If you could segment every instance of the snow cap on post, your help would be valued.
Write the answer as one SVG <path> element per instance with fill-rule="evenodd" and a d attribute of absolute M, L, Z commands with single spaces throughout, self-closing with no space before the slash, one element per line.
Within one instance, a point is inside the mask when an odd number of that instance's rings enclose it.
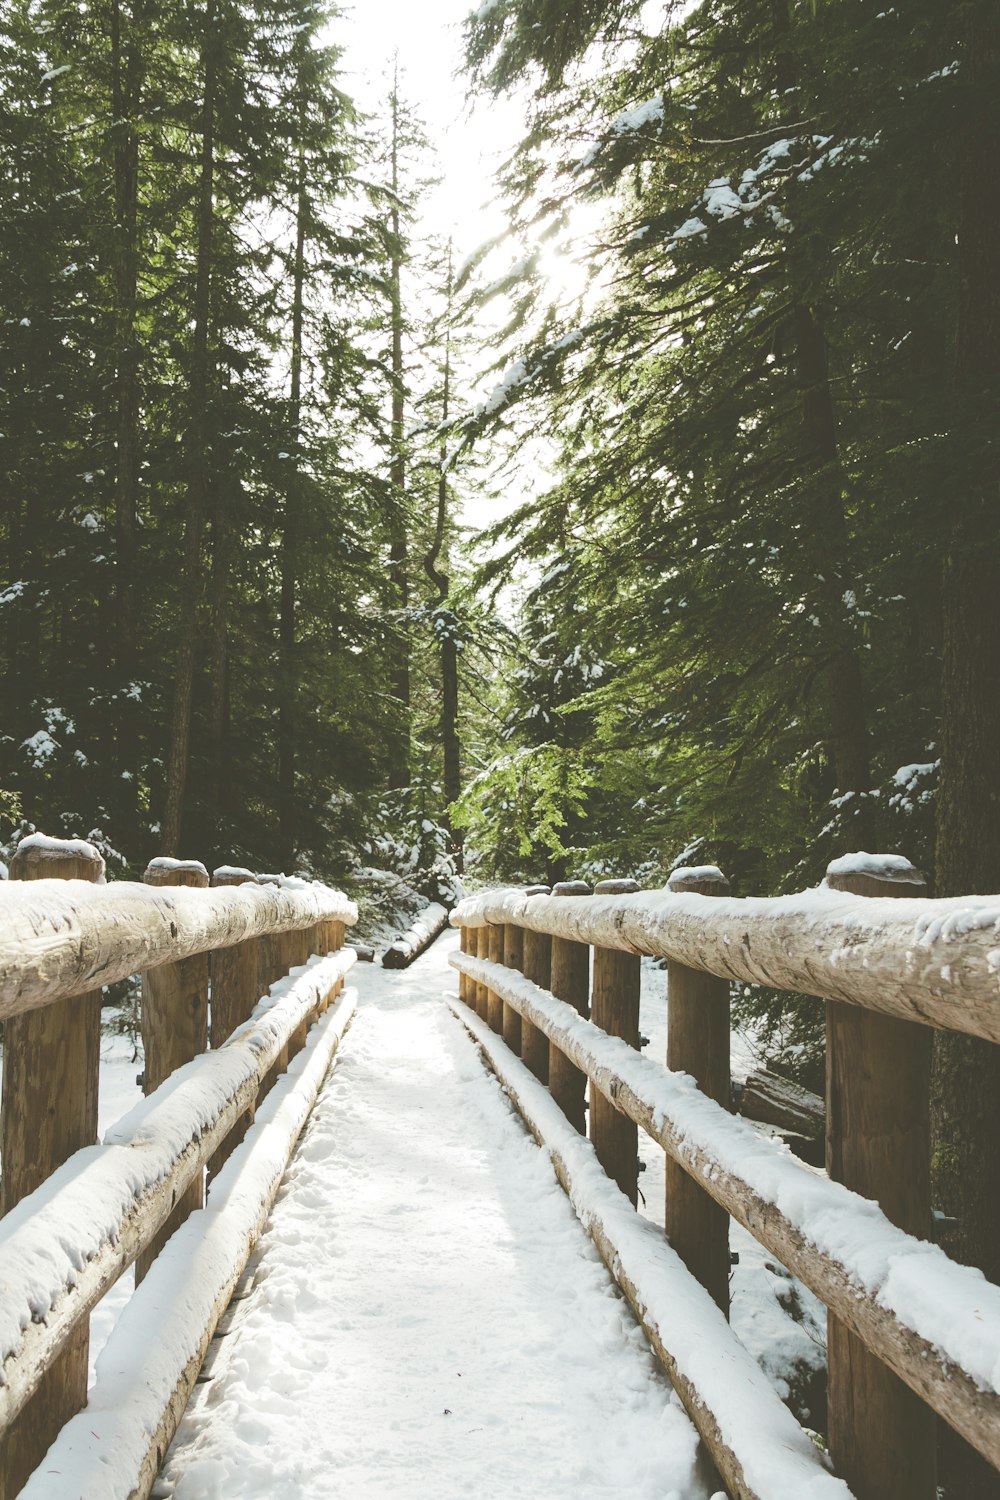
<path fill-rule="evenodd" d="M 216 868 L 212 873 L 211 882 L 212 887 L 219 887 L 239 885 L 247 883 L 257 883 L 257 878 L 254 872 L 246 868 L 224 865 Z"/>
<path fill-rule="evenodd" d="M 541 895 L 549 894 L 551 889 L 548 885 L 540 884 L 531 884 L 524 888 L 523 893 L 526 896 Z"/>
<path fill-rule="evenodd" d="M 599 881 L 594 888 L 594 895 L 609 895 L 632 894 L 639 892 L 641 888 L 638 882 L 630 878 L 613 878 Z"/>
<path fill-rule="evenodd" d="M 698 867 L 682 867 L 671 872 L 667 882 L 667 889 L 672 892 L 691 892 L 710 895 L 723 895 L 729 892 L 729 882 L 720 869 L 712 864 Z"/>
<path fill-rule="evenodd" d="M 918 888 L 907 894 L 926 894 L 926 882 L 921 872 L 904 856 L 889 854 L 874 855 L 861 851 L 842 856 L 830 862 L 826 870 L 825 883 L 831 889 L 846 891 L 853 894 L 888 894 L 881 890 L 861 890 L 864 879 L 891 885 L 907 885 Z"/>
<path fill-rule="evenodd" d="M 552 888 L 551 895 L 556 896 L 588 896 L 592 894 L 591 887 L 584 881 L 568 881 L 555 884 Z"/>
<path fill-rule="evenodd" d="M 143 883 L 153 886 L 187 886 L 201 889 L 209 886 L 209 877 L 207 869 L 199 860 L 181 860 L 165 856 L 152 859 L 143 875 Z"/>
<path fill-rule="evenodd" d="M 10 879 L 31 880 L 51 878 L 80 879 L 96 884 L 104 883 L 105 862 L 97 847 L 82 839 L 59 839 L 35 832 L 20 840 L 10 862 Z"/>

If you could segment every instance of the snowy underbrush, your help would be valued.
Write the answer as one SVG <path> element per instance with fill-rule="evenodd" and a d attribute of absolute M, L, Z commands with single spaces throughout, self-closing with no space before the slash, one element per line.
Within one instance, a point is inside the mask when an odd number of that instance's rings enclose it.
<path fill-rule="evenodd" d="M 413 918 L 430 903 L 425 893 L 393 870 L 368 865 L 352 872 L 345 882 L 346 891 L 357 904 L 359 916 L 357 924 L 350 929 L 349 940 L 370 945 L 378 949 L 390 943 L 411 924 Z"/>
<path fill-rule="evenodd" d="M 452 835 L 436 814 L 441 805 L 441 789 L 437 785 L 416 780 L 409 786 L 384 795 L 380 803 L 373 831 L 359 855 L 359 865 L 344 878 L 344 887 L 359 906 L 359 919 L 351 938 L 379 947 L 390 942 L 409 926 L 415 916 L 431 903 L 439 903 L 450 909 L 466 892 L 450 849 Z"/>

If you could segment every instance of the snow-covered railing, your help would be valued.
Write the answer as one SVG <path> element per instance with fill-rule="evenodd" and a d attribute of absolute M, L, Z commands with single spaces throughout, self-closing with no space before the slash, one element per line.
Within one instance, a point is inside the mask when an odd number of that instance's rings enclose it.
<path fill-rule="evenodd" d="M 589 1135 L 597 1160 L 633 1205 L 637 1200 L 637 1126 L 663 1147 L 667 1156 L 666 1236 L 688 1271 L 728 1314 L 729 1218 L 734 1217 L 824 1301 L 830 1311 L 828 1441 L 834 1467 L 861 1500 L 933 1500 L 935 1493 L 935 1412 L 1000 1469 L 1000 1291 L 975 1270 L 957 1265 L 932 1243 L 929 1177 L 929 1051 L 932 1026 L 1000 1039 L 1000 897 L 947 902 L 923 899 L 920 874 L 898 857 L 853 856 L 833 864 L 822 887 L 798 896 L 766 900 L 735 900 L 715 868 L 676 872 L 664 892 L 641 892 L 629 881 L 526 890 L 491 890 L 461 902 L 450 918 L 461 933 L 460 998 L 508 1044 L 488 1046 L 490 1061 L 517 1097 L 526 1091 L 503 1070 L 512 1049 L 549 1090 L 579 1134 L 586 1132 L 585 1086 L 590 1080 Z M 729 1113 L 729 985 L 734 979 L 817 996 L 827 1001 L 827 1176 L 818 1173 Z M 732 1494 L 762 1500 L 791 1495 L 775 1468 L 765 1484 L 754 1443 L 730 1410 L 713 1409 L 713 1357 L 738 1359 L 714 1334 L 696 1357 L 667 1321 L 650 1334 Z M 639 1054 L 639 956 L 668 959 L 668 1068 Z M 646 1327 L 656 1288 L 629 1283 L 612 1244 L 606 1258 Z"/>
<path fill-rule="evenodd" d="M 308 882 L 223 866 L 212 877 L 197 861 L 153 860 L 142 883 L 103 884 L 103 860 L 92 845 L 33 836 L 21 842 L 0 893 L 0 1016 L 5 1020 L 0 1177 L 0 1500 L 17 1495 L 61 1428 L 87 1401 L 89 1311 L 133 1261 L 138 1282 L 154 1270 L 158 1251 L 194 1209 L 204 1207 L 206 1170 L 212 1182 L 253 1121 L 257 1104 L 306 1044 L 307 1032 L 337 997 L 356 955 L 344 947 L 345 927 L 357 920 L 356 908 L 339 892 Z M 146 1101 L 96 1145 L 101 987 L 139 972 L 143 973 L 141 1013 Z M 146 1495 L 201 1361 L 183 1359 L 169 1403 L 149 1433 L 150 1450 L 134 1475 L 121 1474 L 122 1495 Z M 341 1002 L 335 1029 L 321 1051 L 328 1061 L 349 1015 Z M 200 1348 L 215 1324 L 195 1331 L 193 1348 Z M 244 1264 L 256 1234 L 239 1238 Z M 211 1303 L 216 1321 L 225 1307 Z"/>

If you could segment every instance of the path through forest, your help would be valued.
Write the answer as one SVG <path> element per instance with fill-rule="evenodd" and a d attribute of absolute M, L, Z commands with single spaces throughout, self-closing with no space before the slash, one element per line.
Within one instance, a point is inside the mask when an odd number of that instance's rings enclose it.
<path fill-rule="evenodd" d="M 696 1436 L 547 1165 L 441 998 L 456 986 L 446 958 L 456 939 L 449 934 L 404 973 L 358 966 L 359 1011 L 297 1151 L 257 1255 L 254 1289 L 180 1428 L 155 1494 L 188 1500 L 326 1500 L 341 1494 L 355 1500 L 443 1500 L 487 1490 L 523 1500 L 577 1500 L 581 1493 L 607 1500 L 707 1500 L 711 1490 L 697 1474 Z"/>

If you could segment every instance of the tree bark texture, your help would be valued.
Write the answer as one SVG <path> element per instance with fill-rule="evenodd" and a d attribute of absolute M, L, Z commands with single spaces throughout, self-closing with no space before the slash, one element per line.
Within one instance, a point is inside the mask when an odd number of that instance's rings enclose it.
<path fill-rule="evenodd" d="M 213 262 L 216 92 L 218 61 L 216 0 L 207 0 L 203 48 L 204 89 L 201 113 L 201 141 L 197 219 L 197 240 L 188 442 L 188 476 L 178 643 L 170 742 L 166 768 L 165 803 L 161 839 L 165 853 L 175 856 L 180 843 L 188 764 L 202 580 L 201 542 L 209 488 L 210 415 L 207 408 L 212 379 L 212 359 L 210 347 L 211 293 Z"/>
<path fill-rule="evenodd" d="M 941 502 L 955 518 L 943 573 L 942 620 L 943 627 L 941 765 L 937 828 L 937 889 L 942 896 L 1000 891 L 1000 478 L 995 453 L 984 445 L 967 468 L 962 492 Z M 955 373 L 955 410 L 973 409 L 996 430 L 1000 390 L 1000 206 L 992 185 L 1000 168 L 1000 14 L 993 0 L 979 0 L 965 8 L 960 70 L 971 111 L 961 138 L 958 250 L 959 291 Z M 958 1222 L 943 1241 L 951 1256 L 981 1268 L 992 1281 L 1000 1281 L 1000 1051 L 994 1042 L 948 1035 L 935 1038 L 932 1093 L 933 1177 L 936 1206 Z M 944 1434 L 940 1472 L 948 1500 L 998 1500 L 1000 1476 L 960 1442 Z"/>

